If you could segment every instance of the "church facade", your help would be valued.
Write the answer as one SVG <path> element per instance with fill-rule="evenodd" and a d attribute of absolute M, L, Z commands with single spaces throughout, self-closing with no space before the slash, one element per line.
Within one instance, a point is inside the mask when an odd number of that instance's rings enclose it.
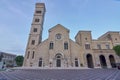
<path fill-rule="evenodd" d="M 79 31 L 75 37 L 75 41 L 71 40 L 69 37 L 70 30 L 64 27 L 63 25 L 59 24 L 56 25 L 50 29 L 49 30 L 49 36 L 46 40 L 42 41 L 42 36 L 43 26 L 45 11 L 46 11 L 44 3 L 36 3 L 36 5 L 33 19 L 30 32 L 27 46 L 26 50 L 25 55 L 23 66 L 26 67 L 48 67 L 48 68 L 52 67 L 52 68 L 56 67 L 69 68 L 74 67 L 79 68 L 83 67 L 94 68 L 110 68 L 114 67 L 114 63 L 116 63 L 120 62 L 119 57 L 117 56 L 112 48 L 113 48 L 113 46 L 120 44 L 120 33 L 116 31 L 111 31 L 107 32 L 94 41 L 92 38 L 91 31 Z"/>

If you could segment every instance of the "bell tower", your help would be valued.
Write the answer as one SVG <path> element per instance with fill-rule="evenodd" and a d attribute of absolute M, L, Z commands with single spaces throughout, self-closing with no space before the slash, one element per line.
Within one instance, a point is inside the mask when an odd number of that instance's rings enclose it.
<path fill-rule="evenodd" d="M 40 42 L 41 44 L 42 38 L 43 24 L 44 20 L 45 8 L 45 7 L 44 3 L 36 3 L 36 6 L 33 19 L 30 32 L 28 43 L 28 47 L 27 45 L 28 48 L 33 46 L 33 47 L 39 44 Z"/>
<path fill-rule="evenodd" d="M 31 61 L 35 53 L 34 49 L 35 49 L 36 46 L 42 42 L 42 35 L 43 27 L 44 17 L 46 9 L 45 8 L 45 4 L 43 3 L 36 3 L 35 10 L 32 22 L 31 27 L 31 28 L 28 41 L 26 49 L 25 57 L 23 66 L 30 66 L 30 65 L 32 62 Z"/>

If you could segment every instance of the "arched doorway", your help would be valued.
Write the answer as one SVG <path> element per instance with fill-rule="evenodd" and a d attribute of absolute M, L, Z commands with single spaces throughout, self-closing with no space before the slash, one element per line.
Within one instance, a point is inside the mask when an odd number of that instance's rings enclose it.
<path fill-rule="evenodd" d="M 43 61 L 41 57 L 39 60 L 39 67 L 43 67 L 42 66 Z"/>
<path fill-rule="evenodd" d="M 79 67 L 79 65 L 78 58 L 75 58 L 75 67 Z"/>
<path fill-rule="evenodd" d="M 115 68 L 116 67 L 115 60 L 113 55 L 110 55 L 109 57 L 110 63 L 112 68 Z"/>
<path fill-rule="evenodd" d="M 87 58 L 88 69 L 89 68 L 94 68 L 93 63 L 92 55 L 91 54 L 87 54 L 86 58 Z"/>
<path fill-rule="evenodd" d="M 56 56 L 56 67 L 61 67 L 61 60 L 62 56 L 59 52 L 58 54 L 56 54 L 55 58 Z"/>
<path fill-rule="evenodd" d="M 104 56 L 102 55 L 99 56 L 100 60 L 100 63 L 102 68 L 107 68 L 106 60 Z"/>

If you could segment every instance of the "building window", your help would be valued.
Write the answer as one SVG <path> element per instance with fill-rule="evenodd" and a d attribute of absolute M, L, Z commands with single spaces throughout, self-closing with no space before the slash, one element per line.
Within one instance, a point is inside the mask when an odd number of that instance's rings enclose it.
<path fill-rule="evenodd" d="M 35 22 L 39 22 L 40 19 L 35 19 Z"/>
<path fill-rule="evenodd" d="M 36 13 L 40 13 L 39 14 L 43 11 L 36 11 Z"/>
<path fill-rule="evenodd" d="M 85 44 L 85 49 L 90 49 L 90 44 Z"/>
<path fill-rule="evenodd" d="M 30 53 L 30 51 L 28 51 L 27 58 L 28 60 Z"/>
<path fill-rule="evenodd" d="M 33 50 L 32 59 L 34 59 L 35 50 L 34 52 Z"/>
<path fill-rule="evenodd" d="M 110 49 L 110 46 L 108 45 L 105 46 L 107 47 L 105 48 Z"/>
<path fill-rule="evenodd" d="M 31 44 L 34 45 L 35 45 L 35 40 L 32 40 Z"/>
<path fill-rule="evenodd" d="M 97 46 L 98 49 L 101 49 L 101 45 L 99 43 Z"/>
<path fill-rule="evenodd" d="M 35 28 L 34 27 L 33 32 L 37 32 L 37 28 Z"/>
<path fill-rule="evenodd" d="M 54 45 L 54 43 L 52 42 L 50 42 L 49 49 L 53 49 Z"/>
<path fill-rule="evenodd" d="M 67 50 L 68 48 L 68 43 L 66 41 L 64 44 L 64 49 Z"/>
<path fill-rule="evenodd" d="M 75 67 L 78 67 L 79 66 L 78 61 L 77 57 L 76 59 L 75 57 Z"/>
<path fill-rule="evenodd" d="M 39 60 L 39 67 L 42 67 L 42 64 L 43 62 L 41 57 Z"/>
<path fill-rule="evenodd" d="M 30 63 L 30 67 L 32 67 L 33 63 Z"/>
<path fill-rule="evenodd" d="M 59 34 L 56 34 L 56 39 L 61 39 L 61 34 L 57 33 Z"/>

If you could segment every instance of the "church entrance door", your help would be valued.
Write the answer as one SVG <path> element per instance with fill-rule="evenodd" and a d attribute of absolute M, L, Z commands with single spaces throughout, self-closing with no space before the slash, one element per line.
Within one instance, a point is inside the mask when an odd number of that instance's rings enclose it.
<path fill-rule="evenodd" d="M 59 59 L 57 59 L 56 64 L 57 67 L 61 67 L 61 60 Z"/>
<path fill-rule="evenodd" d="M 56 54 L 56 67 L 61 67 L 61 61 L 62 55 L 60 54 Z"/>

